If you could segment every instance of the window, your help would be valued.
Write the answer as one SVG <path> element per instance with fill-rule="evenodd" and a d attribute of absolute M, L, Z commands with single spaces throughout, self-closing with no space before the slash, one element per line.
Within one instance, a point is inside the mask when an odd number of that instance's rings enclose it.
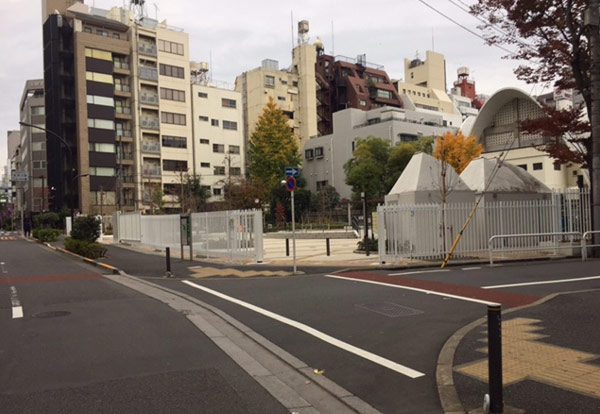
<path fill-rule="evenodd" d="M 237 122 L 231 121 L 223 120 L 223 129 L 232 130 L 237 130 Z"/>
<path fill-rule="evenodd" d="M 115 176 L 115 168 L 109 167 L 90 167 L 89 169 L 90 175 L 95 176 L 104 176 L 111 177 Z"/>
<path fill-rule="evenodd" d="M 161 112 L 161 122 L 168 124 L 181 125 L 186 125 L 186 116 L 185 114 L 181 114 L 166 112 Z"/>
<path fill-rule="evenodd" d="M 45 107 L 43 106 L 32 106 L 31 109 L 31 115 L 45 115 Z"/>
<path fill-rule="evenodd" d="M 165 160 L 167 159 L 163 160 L 163 170 L 166 171 L 187 171 L 187 161 L 185 160 Z"/>
<path fill-rule="evenodd" d="M 285 97 L 279 96 L 277 97 L 278 101 L 285 101 L 286 99 Z"/>
<path fill-rule="evenodd" d="M 31 145 L 31 150 L 34 151 L 45 151 L 46 149 L 46 143 L 44 142 L 33 142 Z"/>
<path fill-rule="evenodd" d="M 198 92 L 198 97 L 203 98 L 208 98 L 208 94 L 203 92 Z"/>
<path fill-rule="evenodd" d="M 223 166 L 214 166 L 213 173 L 215 175 L 225 175 L 225 167 Z"/>
<path fill-rule="evenodd" d="M 97 59 L 112 61 L 112 56 L 111 52 L 101 50 L 92 48 L 87 48 L 86 46 L 85 51 L 85 56 Z"/>
<path fill-rule="evenodd" d="M 187 148 L 187 141 L 186 137 L 175 136 L 163 135 L 162 138 L 162 147 L 179 148 Z"/>
<path fill-rule="evenodd" d="M 229 153 L 232 154 L 240 154 L 240 146 L 234 145 L 229 145 Z"/>
<path fill-rule="evenodd" d="M 113 98 L 111 97 L 100 96 L 94 95 L 87 95 L 87 102 L 88 104 L 92 104 L 106 106 L 113 107 L 115 106 L 115 102 Z"/>
<path fill-rule="evenodd" d="M 99 119 L 90 119 L 89 117 L 88 122 L 88 128 L 94 128 L 101 129 L 114 130 L 115 128 L 114 123 L 115 122 L 111 120 Z"/>
<path fill-rule="evenodd" d="M 159 51 L 180 55 L 184 55 L 184 45 L 179 43 L 162 40 L 158 39 L 158 47 Z"/>
<path fill-rule="evenodd" d="M 365 100 L 361 100 L 359 101 L 360 105 L 361 106 L 366 106 L 366 102 Z"/>
<path fill-rule="evenodd" d="M 231 167 L 230 170 L 230 174 L 234 176 L 240 176 L 241 174 L 241 168 L 239 167 Z"/>
<path fill-rule="evenodd" d="M 84 26 L 84 32 L 87 33 L 92 33 L 92 29 L 90 27 L 86 26 L 85 28 Z"/>
<path fill-rule="evenodd" d="M 222 107 L 229 108 L 233 108 L 235 109 L 237 107 L 236 100 L 224 98 L 222 98 Z"/>
<path fill-rule="evenodd" d="M 203 168 L 208 168 L 210 167 L 210 163 L 206 162 L 201 162 L 200 166 Z"/>
<path fill-rule="evenodd" d="M 164 193 L 167 195 L 180 195 L 181 193 L 181 184 L 171 183 L 167 183 L 163 185 Z"/>
<path fill-rule="evenodd" d="M 310 160 L 312 160 L 314 157 L 314 153 L 313 149 L 309 149 L 305 150 L 305 159 Z"/>
<path fill-rule="evenodd" d="M 543 168 L 543 164 L 541 163 L 534 163 L 533 166 L 533 170 L 542 170 Z"/>
<path fill-rule="evenodd" d="M 175 66 L 171 65 L 161 64 L 159 66 L 159 71 L 160 75 L 179 78 L 184 79 L 185 77 L 184 68 L 182 67 Z"/>
<path fill-rule="evenodd" d="M 296 87 L 298 86 L 298 82 L 297 81 L 293 81 L 292 84 L 295 88 Z"/>
<path fill-rule="evenodd" d="M 281 79 L 281 83 L 282 85 L 286 85 L 289 83 L 285 80 Z"/>
<path fill-rule="evenodd" d="M 215 119 L 211 119 L 211 126 L 217 126 L 218 128 L 219 124 L 219 120 Z"/>
<path fill-rule="evenodd" d="M 106 36 L 104 37 L 108 36 L 108 31 L 101 29 L 97 29 L 96 32 L 96 34 L 102 36 Z"/>
<path fill-rule="evenodd" d="M 185 102 L 185 91 L 181 90 L 172 89 L 166 88 L 162 88 L 161 86 L 160 91 L 160 98 L 163 99 L 177 101 L 181 102 Z"/>
<path fill-rule="evenodd" d="M 46 161 L 33 161 L 33 168 L 36 169 L 45 169 L 46 167 Z M 41 187 L 41 182 L 39 186 Z"/>
<path fill-rule="evenodd" d="M 392 92 L 387 90 L 377 89 L 377 97 L 382 98 L 391 99 L 393 98 L 392 93 Z M 420 93 L 419 94 L 420 96 Z"/>
<path fill-rule="evenodd" d="M 520 164 L 522 165 L 518 165 L 518 167 L 523 169 L 523 170 L 527 171 L 527 165 L 525 164 Z"/>
<path fill-rule="evenodd" d="M 110 84 L 113 84 L 113 79 L 112 75 L 95 72 L 91 72 L 89 71 L 87 72 L 86 73 L 86 80 Z"/>
<path fill-rule="evenodd" d="M 118 39 L 120 39 L 120 34 L 115 32 L 113 32 L 113 38 Z"/>
<path fill-rule="evenodd" d="M 559 171 L 561 170 L 561 164 L 557 162 L 555 162 L 554 165 L 554 170 Z"/>
<path fill-rule="evenodd" d="M 213 144 L 213 152 L 216 153 L 224 153 L 224 145 L 222 144 Z"/>
<path fill-rule="evenodd" d="M 323 157 L 324 151 L 323 147 L 316 147 L 314 150 L 315 157 L 318 158 Z"/>
<path fill-rule="evenodd" d="M 274 87 L 275 85 L 275 80 L 274 76 L 265 75 L 265 86 L 270 87 Z"/>
<path fill-rule="evenodd" d="M 222 189 L 220 188 L 213 188 L 213 195 L 218 196 L 222 194 Z"/>
<path fill-rule="evenodd" d="M 316 187 L 317 191 L 319 191 L 328 185 L 328 180 L 325 180 L 321 181 L 317 181 L 316 183 Z"/>
<path fill-rule="evenodd" d="M 199 142 L 201 143 L 199 144 L 209 144 L 209 140 L 204 138 L 200 138 Z"/>
<path fill-rule="evenodd" d="M 93 152 L 114 153 L 115 153 L 115 144 L 105 143 L 96 143 L 92 142 L 89 146 L 89 151 Z"/>
<path fill-rule="evenodd" d="M 209 120 L 210 119 L 206 116 L 199 116 L 199 120 L 203 122 L 208 122 Z"/>

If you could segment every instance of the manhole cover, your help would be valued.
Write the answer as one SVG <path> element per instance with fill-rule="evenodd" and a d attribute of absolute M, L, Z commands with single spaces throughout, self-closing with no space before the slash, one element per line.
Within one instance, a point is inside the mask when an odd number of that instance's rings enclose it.
<path fill-rule="evenodd" d="M 355 305 L 356 307 L 370 311 L 389 317 L 398 317 L 415 315 L 423 313 L 423 311 L 418 310 L 389 302 L 379 302 L 377 303 L 367 303 L 363 304 Z"/>
<path fill-rule="evenodd" d="M 45 318 L 62 317 L 71 314 L 71 312 L 67 311 L 47 311 L 49 312 L 44 312 L 38 313 L 33 315 L 33 317 L 38 318 Z"/>

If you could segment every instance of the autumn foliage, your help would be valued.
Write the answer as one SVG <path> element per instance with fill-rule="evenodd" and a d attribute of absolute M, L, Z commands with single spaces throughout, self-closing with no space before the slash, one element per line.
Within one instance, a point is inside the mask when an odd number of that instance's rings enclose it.
<path fill-rule="evenodd" d="M 460 174 L 472 160 L 480 156 L 483 150 L 483 146 L 479 144 L 474 136 L 465 137 L 460 130 L 456 135 L 451 132 L 447 132 L 442 136 L 437 136 L 434 153 L 434 157 L 445 162 L 454 168 L 456 172 Z"/>

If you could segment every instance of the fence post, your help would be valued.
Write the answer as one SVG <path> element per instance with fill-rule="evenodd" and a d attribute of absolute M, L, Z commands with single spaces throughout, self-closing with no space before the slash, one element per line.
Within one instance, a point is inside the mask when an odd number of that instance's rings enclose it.
<path fill-rule="evenodd" d="M 254 209 L 254 221 L 253 225 L 254 237 L 254 246 L 256 257 L 257 263 L 262 263 L 263 259 L 263 216 L 262 218 L 263 212 L 259 209 Z"/>
<path fill-rule="evenodd" d="M 496 414 L 503 412 L 502 355 L 501 330 L 501 305 L 488 305 L 488 313 L 487 317 L 488 325 L 488 370 L 489 386 L 490 408 L 490 413 Z"/>
<path fill-rule="evenodd" d="M 329 256 L 330 256 L 330 239 L 328 238 L 326 238 L 326 255 Z"/>
<path fill-rule="evenodd" d="M 377 208 L 377 214 L 378 236 L 378 253 L 380 260 L 380 264 L 385 264 L 385 258 L 386 252 L 385 245 L 385 240 L 387 236 L 387 230 L 384 211 L 383 206 L 379 205 Z"/>

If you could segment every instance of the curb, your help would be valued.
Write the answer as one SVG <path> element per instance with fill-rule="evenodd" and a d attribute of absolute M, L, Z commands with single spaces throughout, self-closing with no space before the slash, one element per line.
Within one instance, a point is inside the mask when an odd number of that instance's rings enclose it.
<path fill-rule="evenodd" d="M 118 274 L 122 271 L 115 267 L 104 263 L 98 262 L 92 259 L 84 257 L 74 253 L 62 248 L 54 246 L 49 243 L 45 242 L 40 242 L 48 247 L 53 250 L 58 251 L 76 258 L 80 259 L 85 262 L 93 265 L 97 267 L 101 267 L 111 271 L 113 275 L 114 274 Z"/>
<path fill-rule="evenodd" d="M 458 330 L 452 335 L 448 339 L 444 344 L 438 356 L 436 371 L 436 381 L 441 405 L 444 414 L 464 414 L 468 412 L 464 408 L 454 385 L 453 374 L 454 374 L 453 367 L 455 351 L 464 337 L 472 330 L 487 323 L 487 316 L 484 316 L 466 325 Z M 502 315 L 508 314 L 541 305 L 559 296 L 580 293 L 598 291 L 599 289 L 588 289 L 575 291 L 554 293 L 546 296 L 530 304 L 512 308 L 502 311 Z"/>

